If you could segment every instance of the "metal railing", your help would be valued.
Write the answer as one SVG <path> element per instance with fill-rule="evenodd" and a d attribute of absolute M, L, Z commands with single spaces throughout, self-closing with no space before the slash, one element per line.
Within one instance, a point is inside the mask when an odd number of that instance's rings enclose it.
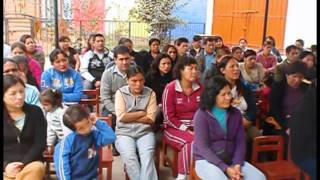
<path fill-rule="evenodd" d="M 74 46 L 78 38 L 82 39 L 81 43 L 83 47 L 85 47 L 87 38 L 90 33 L 97 32 L 104 34 L 105 38 L 105 44 L 110 50 L 117 45 L 118 41 L 121 37 L 128 37 L 133 41 L 135 50 L 148 49 L 148 39 L 150 38 L 150 34 L 148 32 L 149 25 L 140 22 L 130 21 L 118 21 L 102 20 L 90 21 L 82 20 L 78 21 L 70 19 L 68 20 L 64 19 L 64 20 L 59 19 L 59 35 L 65 35 L 69 36 Z M 30 27 L 31 31 L 30 34 L 34 34 L 36 42 L 41 46 L 47 55 L 52 51 L 55 46 L 54 41 L 55 36 L 54 27 L 54 19 L 36 19 L 33 21 L 31 21 Z M 168 32 L 171 42 L 178 37 L 184 36 L 191 40 L 193 35 L 205 32 L 205 23 L 186 23 L 182 25 L 178 25 L 175 29 L 173 29 Z M 5 16 L 6 29 L 9 34 L 6 40 L 9 44 L 18 39 L 10 38 L 10 36 L 14 37 L 18 37 L 18 33 L 24 33 L 26 32 L 21 32 L 14 26 L 10 26 L 10 23 L 7 23 L 14 19 L 13 17 L 7 18 Z"/>

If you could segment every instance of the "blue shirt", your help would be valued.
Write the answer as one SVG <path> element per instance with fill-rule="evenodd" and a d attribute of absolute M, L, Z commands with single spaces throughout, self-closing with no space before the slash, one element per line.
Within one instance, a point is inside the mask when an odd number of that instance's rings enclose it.
<path fill-rule="evenodd" d="M 215 54 L 214 53 L 210 54 L 207 54 L 205 51 L 204 53 L 205 61 L 206 67 L 205 65 L 206 69 L 208 69 L 212 66 L 210 65 L 215 62 Z"/>
<path fill-rule="evenodd" d="M 219 108 L 215 106 L 214 106 L 211 111 L 214 116 L 217 120 L 221 127 L 224 131 L 225 132 L 228 130 L 226 129 L 227 127 L 226 125 L 227 119 L 226 117 L 227 113 L 226 109 Z"/>
<path fill-rule="evenodd" d="M 41 80 L 41 89 L 43 90 L 47 88 L 51 88 L 59 90 L 62 93 L 63 97 L 63 102 L 79 102 L 83 94 L 83 87 L 81 75 L 76 71 L 70 68 L 65 72 L 60 72 L 53 68 L 50 68 L 42 73 Z"/>
<path fill-rule="evenodd" d="M 86 135 L 87 136 L 77 134 L 76 132 L 73 132 L 67 136 L 60 142 L 55 146 L 54 155 L 54 162 L 56 173 L 60 180 L 91 180 L 97 177 L 97 171 L 99 158 L 98 155 L 98 149 L 102 146 L 113 143 L 116 137 L 112 129 L 104 122 L 100 120 L 97 120 L 95 125 L 96 129 L 93 129 L 90 134 Z"/>
<path fill-rule="evenodd" d="M 41 107 L 39 99 L 40 94 L 37 88 L 36 87 L 29 84 L 25 84 L 26 88 L 25 86 L 25 102 L 29 104 L 36 105 L 39 107 Z"/>

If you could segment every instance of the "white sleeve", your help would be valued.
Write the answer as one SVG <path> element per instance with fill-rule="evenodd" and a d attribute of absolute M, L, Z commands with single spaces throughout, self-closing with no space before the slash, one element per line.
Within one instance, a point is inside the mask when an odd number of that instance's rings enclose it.
<path fill-rule="evenodd" d="M 82 58 L 80 58 L 80 73 L 83 78 L 91 82 L 95 79 L 88 71 L 89 61 L 90 58 L 92 53 L 90 52 L 92 51 L 88 51 L 88 52 L 84 54 Z"/>

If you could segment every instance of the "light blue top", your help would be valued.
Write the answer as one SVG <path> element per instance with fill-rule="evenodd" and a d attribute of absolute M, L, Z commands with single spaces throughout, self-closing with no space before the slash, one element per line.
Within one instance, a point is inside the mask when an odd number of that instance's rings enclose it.
<path fill-rule="evenodd" d="M 227 131 L 226 127 L 227 129 L 226 122 L 227 124 L 227 119 L 226 117 L 227 113 L 226 109 L 219 108 L 215 106 L 214 106 L 211 111 L 214 116 L 220 125 L 221 127 L 224 131 L 225 132 Z"/>
<path fill-rule="evenodd" d="M 210 54 L 207 54 L 205 51 L 204 53 L 205 61 L 206 67 L 205 65 L 206 69 L 209 69 L 210 68 L 212 63 L 214 63 L 215 59 L 215 54 L 214 53 Z"/>
<path fill-rule="evenodd" d="M 39 99 L 40 94 L 37 88 L 36 87 L 29 84 L 24 84 L 26 85 L 25 90 L 25 102 L 29 104 L 35 105 L 39 107 L 41 107 Z"/>

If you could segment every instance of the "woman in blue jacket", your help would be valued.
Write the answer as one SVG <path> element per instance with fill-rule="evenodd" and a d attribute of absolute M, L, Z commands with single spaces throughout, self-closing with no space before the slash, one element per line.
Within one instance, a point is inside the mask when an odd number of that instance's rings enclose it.
<path fill-rule="evenodd" d="M 67 56 L 62 50 L 58 49 L 54 49 L 51 53 L 50 56 L 50 60 L 53 67 L 43 72 L 42 76 L 41 77 L 41 89 L 43 90 L 47 88 L 51 88 L 59 90 L 63 95 L 63 102 L 67 104 L 79 102 L 83 94 L 83 87 L 81 75 L 76 71 L 69 67 Z"/>
<path fill-rule="evenodd" d="M 245 139 L 244 128 L 242 122 L 242 116 L 240 111 L 231 105 L 232 96 L 231 95 L 231 86 L 225 78 L 221 76 L 215 76 L 207 81 L 205 85 L 205 89 L 200 99 L 200 107 L 197 111 L 194 117 L 195 126 L 194 127 L 195 136 L 194 143 L 194 153 L 196 173 L 201 179 L 208 180 L 212 179 L 227 180 L 229 179 L 234 180 L 247 179 L 264 180 L 267 178 L 257 168 L 244 161 L 245 157 Z"/>

